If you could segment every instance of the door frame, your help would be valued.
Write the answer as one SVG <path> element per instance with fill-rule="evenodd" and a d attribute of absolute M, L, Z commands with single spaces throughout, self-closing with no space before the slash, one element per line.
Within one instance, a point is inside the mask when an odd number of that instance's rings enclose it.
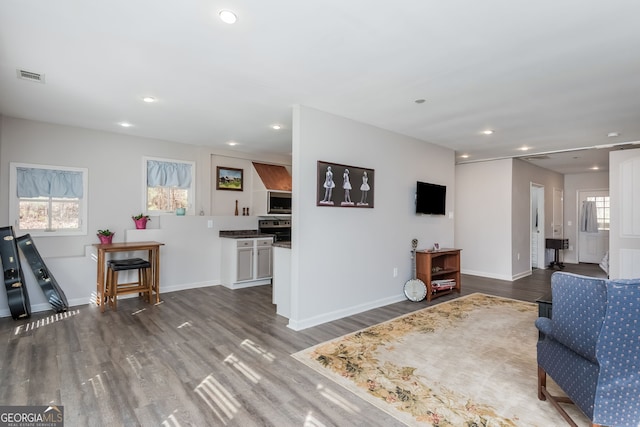
<path fill-rule="evenodd" d="M 534 223 L 533 212 L 534 202 L 537 207 L 538 219 L 537 248 L 537 265 L 533 265 L 531 255 L 530 258 L 530 269 L 536 268 L 545 269 L 546 265 L 545 232 L 545 186 L 534 182 L 530 182 L 530 241 L 529 246 L 531 249 L 534 238 L 531 233 L 532 229 L 531 225 Z"/>
<path fill-rule="evenodd" d="M 580 243 L 581 235 L 580 227 L 581 207 L 581 200 L 583 197 L 584 193 L 589 193 L 606 192 L 610 198 L 610 188 L 596 188 L 594 189 L 578 189 L 576 192 L 576 244 L 574 245 L 575 251 L 575 258 L 577 263 L 580 263 L 581 241 Z M 608 235 L 607 240 L 607 248 L 609 247 L 610 241 L 610 235 Z"/>

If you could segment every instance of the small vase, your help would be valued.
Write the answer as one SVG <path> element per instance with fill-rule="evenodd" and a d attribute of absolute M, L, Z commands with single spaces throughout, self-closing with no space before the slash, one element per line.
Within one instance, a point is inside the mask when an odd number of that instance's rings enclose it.
<path fill-rule="evenodd" d="M 143 217 L 139 219 L 134 219 L 136 229 L 146 229 L 146 226 L 148 219 L 144 217 Z"/>
<path fill-rule="evenodd" d="M 101 244 L 111 244 L 112 242 L 113 236 L 115 233 L 108 236 L 99 234 L 97 235 L 99 239 Z"/>

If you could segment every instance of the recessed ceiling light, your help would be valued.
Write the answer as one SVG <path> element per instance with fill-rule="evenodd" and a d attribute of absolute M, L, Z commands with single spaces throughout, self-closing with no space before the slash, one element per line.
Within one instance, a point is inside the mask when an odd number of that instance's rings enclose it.
<path fill-rule="evenodd" d="M 150 96 L 145 96 L 147 97 L 142 98 L 144 102 L 148 103 L 152 103 L 156 101 L 156 99 L 155 98 Z"/>
<path fill-rule="evenodd" d="M 228 24 L 233 24 L 237 21 L 237 17 L 236 14 L 229 10 L 223 10 L 219 12 L 219 16 L 222 21 Z"/>
<path fill-rule="evenodd" d="M 494 133 L 494 131 L 490 129 L 488 129 L 481 132 L 486 135 L 490 135 Z"/>
<path fill-rule="evenodd" d="M 414 102 L 417 104 L 421 104 L 423 103 L 427 101 L 424 99 L 416 99 Z"/>
<path fill-rule="evenodd" d="M 462 158 L 465 159 L 471 157 L 467 154 L 463 154 L 459 156 Z"/>
<path fill-rule="evenodd" d="M 589 169 L 593 170 L 599 170 L 599 166 L 594 166 Z"/>
<path fill-rule="evenodd" d="M 275 124 L 271 126 L 272 128 L 272 129 L 276 130 L 280 130 L 282 128 L 281 125 L 277 124 Z"/>
<path fill-rule="evenodd" d="M 235 141 L 228 141 L 226 144 L 230 146 L 235 146 L 239 144 Z"/>
<path fill-rule="evenodd" d="M 527 151 L 531 148 L 530 147 L 524 146 L 518 149 L 521 151 Z"/>
<path fill-rule="evenodd" d="M 128 128 L 134 126 L 130 123 L 126 122 L 122 122 L 118 124 L 122 127 Z"/>
<path fill-rule="evenodd" d="M 616 132 L 611 132 L 606 136 L 611 137 L 616 137 L 620 136 L 620 133 Z"/>

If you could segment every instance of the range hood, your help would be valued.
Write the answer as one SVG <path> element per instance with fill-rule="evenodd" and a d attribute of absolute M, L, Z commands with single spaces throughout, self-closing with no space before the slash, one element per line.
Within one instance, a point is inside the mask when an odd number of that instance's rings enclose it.
<path fill-rule="evenodd" d="M 262 163 L 252 162 L 257 173 L 267 190 L 284 191 L 292 192 L 292 180 L 291 176 L 285 167 L 280 165 L 264 164 Z"/>

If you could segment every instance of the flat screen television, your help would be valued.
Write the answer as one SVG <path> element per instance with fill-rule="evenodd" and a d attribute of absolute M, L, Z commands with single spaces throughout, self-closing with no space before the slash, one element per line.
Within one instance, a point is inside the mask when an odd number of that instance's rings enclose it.
<path fill-rule="evenodd" d="M 416 214 L 445 215 L 446 186 L 445 186 L 417 181 L 416 198 Z"/>

